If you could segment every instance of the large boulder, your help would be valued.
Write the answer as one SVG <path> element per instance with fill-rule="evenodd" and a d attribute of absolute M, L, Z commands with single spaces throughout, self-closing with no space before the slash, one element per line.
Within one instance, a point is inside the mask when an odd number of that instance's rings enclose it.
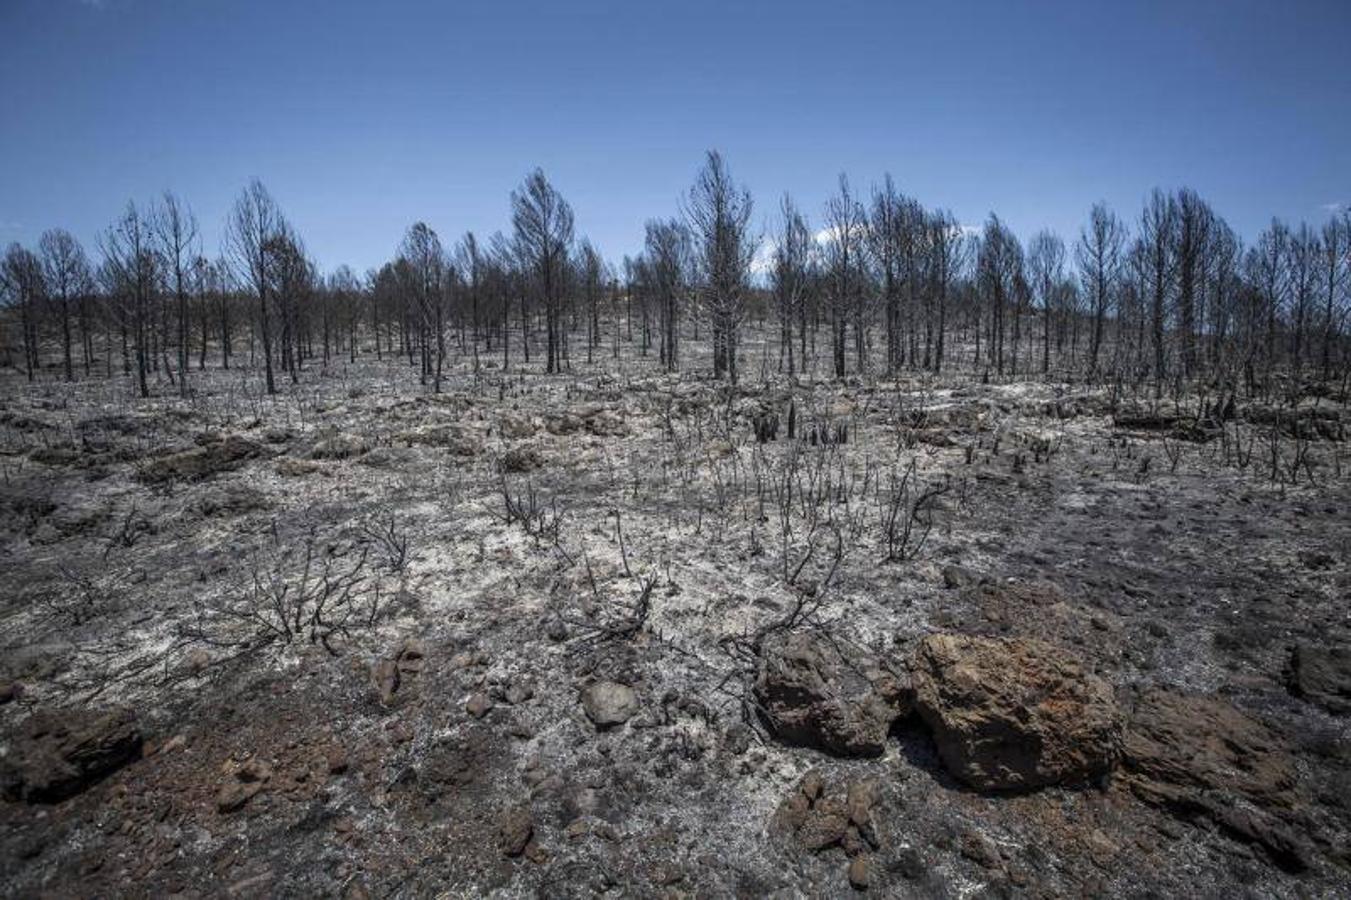
<path fill-rule="evenodd" d="M 931 730 L 940 756 L 951 774 L 980 790 L 1023 790 L 1092 779 L 1109 772 L 1120 758 L 1123 722 L 1109 685 L 1089 672 L 1078 659 L 1047 643 L 1026 639 L 998 639 L 940 634 L 927 637 L 919 646 L 912 667 L 916 709 Z"/>
<path fill-rule="evenodd" d="M 1237 797 L 1260 806 L 1289 806 L 1295 781 L 1294 762 L 1282 741 L 1265 726 L 1218 697 L 1188 694 L 1155 686 L 1137 697 L 1125 736 L 1123 762 L 1131 788 L 1143 799 L 1161 805 L 1186 805 L 1205 797 L 1222 796 Z"/>
<path fill-rule="evenodd" d="M 909 689 L 870 658 L 853 654 L 846 656 L 837 644 L 822 636 L 805 632 L 782 632 L 768 637 L 762 646 L 754 693 L 766 726 L 779 740 L 847 757 L 882 755 L 891 725 L 910 710 Z"/>
<path fill-rule="evenodd" d="M 1351 713 L 1351 653 L 1342 648 L 1325 649 L 1306 644 L 1297 644 L 1292 651 L 1289 670 L 1289 687 L 1295 695 L 1317 704 L 1334 714 L 1343 715 Z"/>
<path fill-rule="evenodd" d="M 1311 855 L 1306 841 L 1286 823 L 1293 806 L 1296 772 L 1293 759 L 1281 740 L 1268 728 L 1217 697 L 1193 695 L 1156 687 L 1143 692 L 1136 700 L 1124 742 L 1123 766 L 1126 782 L 1140 799 L 1182 816 L 1208 818 L 1233 838 L 1262 847 L 1275 863 L 1295 873 L 1309 868 Z"/>
<path fill-rule="evenodd" d="M 142 739 L 133 713 L 124 707 L 107 710 L 41 710 L 29 717 L 5 743 L 0 752 L 0 785 L 6 797 L 31 803 L 55 803 L 75 795 L 140 755 Z"/>

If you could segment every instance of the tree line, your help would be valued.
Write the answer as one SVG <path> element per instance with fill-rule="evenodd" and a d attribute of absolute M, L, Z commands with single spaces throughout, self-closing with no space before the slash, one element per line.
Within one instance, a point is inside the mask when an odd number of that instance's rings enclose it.
<path fill-rule="evenodd" d="M 816 224 L 785 194 L 766 228 L 756 226 L 754 199 L 717 152 L 711 152 L 672 214 L 646 222 L 643 251 L 613 265 L 577 231 L 573 209 L 539 169 L 510 194 L 510 228 L 482 240 L 469 231 L 448 247 L 424 221 L 410 226 L 389 262 L 360 276 L 344 265 L 324 275 L 274 198 L 257 179 L 244 188 L 229 214 L 218 255 L 206 255 L 192 210 L 171 192 L 144 206 L 133 203 L 99 236 L 94 257 L 62 228 L 43 233 L 35 249 L 11 243 L 0 262 L 0 365 L 18 369 L 31 381 L 48 369 L 64 378 L 125 376 L 147 397 L 154 381 L 188 394 L 196 371 L 248 362 L 274 394 L 278 381 L 363 356 L 407 362 L 430 390 L 440 391 L 451 358 L 480 366 L 540 365 L 550 375 L 629 346 L 668 373 L 690 367 L 686 344 L 706 351 L 713 377 L 737 382 L 749 362 L 762 377 L 962 371 L 999 379 L 1038 376 L 1149 386 L 1160 396 L 1201 378 L 1248 394 L 1269 393 L 1281 380 L 1345 380 L 1350 357 L 1346 327 L 1351 308 L 1351 212 L 1340 210 L 1319 228 L 1272 221 L 1249 246 L 1196 191 L 1153 191 L 1134 220 L 1097 203 L 1072 241 L 1044 229 L 1024 243 L 995 213 L 976 228 L 899 191 L 889 174 L 863 195 L 843 175 Z M 744 347 L 748 332 L 760 338 L 753 353 Z"/>

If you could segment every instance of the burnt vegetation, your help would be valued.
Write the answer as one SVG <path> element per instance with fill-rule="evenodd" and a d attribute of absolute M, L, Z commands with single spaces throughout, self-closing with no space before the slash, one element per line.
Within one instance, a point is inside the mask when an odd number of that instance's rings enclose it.
<path fill-rule="evenodd" d="M 976 227 L 904 193 L 889 175 L 864 189 L 844 178 L 814 219 L 785 195 L 767 218 L 724 158 L 710 152 L 685 193 L 643 226 L 643 252 L 614 261 L 585 237 L 586 216 L 538 169 L 508 195 L 505 232 L 452 238 L 422 221 L 391 237 L 392 260 L 369 272 L 321 271 L 276 198 L 257 180 L 241 191 L 213 248 L 182 197 L 129 203 L 89 250 L 59 228 L 0 260 L 0 689 L 5 733 L 0 893 L 174 893 L 219 876 L 233 894 L 362 896 L 449 893 L 839 895 L 845 886 L 895 895 L 959 895 L 971 889 L 1063 895 L 1195 892 L 1199 883 L 1278 896 L 1344 893 L 1351 864 L 1348 456 L 1351 377 L 1351 215 L 1314 225 L 1273 222 L 1247 242 L 1195 191 L 1152 192 L 1138 215 L 1092 206 L 1078 235 L 1018 235 L 995 214 Z"/>

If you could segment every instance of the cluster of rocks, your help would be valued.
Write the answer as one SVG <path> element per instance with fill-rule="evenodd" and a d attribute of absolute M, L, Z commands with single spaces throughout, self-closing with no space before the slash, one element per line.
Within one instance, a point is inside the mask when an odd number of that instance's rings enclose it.
<path fill-rule="evenodd" d="M 1220 697 L 1195 695 L 1160 686 L 1116 692 L 1074 655 L 1043 640 L 939 633 L 929 635 L 893 664 L 819 631 L 785 631 L 771 634 L 761 645 L 753 696 L 767 731 L 783 743 L 816 749 L 836 757 L 867 758 L 883 755 L 896 723 L 908 718 L 923 724 L 946 771 L 966 786 L 985 793 L 1025 792 L 1056 785 L 1096 784 L 1126 790 L 1140 801 L 1185 819 L 1203 819 L 1231 837 L 1255 845 L 1285 870 L 1300 871 L 1314 864 L 1297 810 L 1295 761 L 1280 736 Z M 0 755 L 0 782 L 7 797 L 31 803 L 53 803 L 74 795 L 142 754 L 142 739 L 131 711 L 51 710 L 32 714 L 12 733 Z M 770 831 L 801 852 L 843 851 L 848 882 L 859 891 L 873 886 L 884 833 L 878 826 L 880 783 L 851 769 L 845 776 L 813 768 L 785 796 L 770 821 Z M 1291 657 L 1290 689 L 1333 712 L 1345 712 L 1347 673 L 1342 656 L 1302 646 Z M 642 698 L 630 684 L 601 679 L 585 682 L 576 696 L 580 711 L 598 732 L 620 729 L 642 711 Z M 419 640 L 407 640 L 370 669 L 375 693 L 385 707 L 402 703 L 426 666 L 427 650 Z M 233 814 L 279 780 L 262 756 L 227 760 L 214 802 L 219 814 Z M 534 696 L 529 683 L 484 671 L 462 707 L 473 720 L 483 719 L 500 703 L 519 706 Z M 497 842 L 503 856 L 545 860 L 529 806 L 504 807 L 497 821 Z M 430 752 L 420 776 L 427 786 L 453 784 L 466 763 L 466 749 L 451 746 Z M 486 668 L 490 660 L 467 650 L 450 661 L 451 668 Z M 347 768 L 344 757 L 328 764 L 332 774 Z"/>
<path fill-rule="evenodd" d="M 870 779 L 855 779 L 829 784 L 821 771 L 814 769 L 806 773 L 780 804 L 771 821 L 771 831 L 788 838 L 807 851 L 817 853 L 838 847 L 842 849 L 850 860 L 847 871 L 848 880 L 856 889 L 867 889 L 871 880 L 871 854 L 882 847 L 879 832 L 873 819 L 873 811 L 877 802 L 878 784 Z"/>
<path fill-rule="evenodd" d="M 822 634 L 795 631 L 765 642 L 754 692 L 766 726 L 780 740 L 846 757 L 877 756 L 897 719 L 913 713 L 929 731 L 944 767 L 959 781 L 981 792 L 1022 792 L 1057 785 L 1121 783 L 1142 800 L 1185 818 L 1204 817 L 1237 839 L 1260 846 L 1275 863 L 1295 872 L 1310 866 L 1309 849 L 1293 824 L 1295 767 L 1286 745 L 1268 728 L 1220 697 L 1193 695 L 1160 686 L 1142 690 L 1123 709 L 1111 687 L 1071 653 L 1040 640 L 933 634 L 918 642 L 900 677 L 863 652 L 848 651 Z M 818 779 L 806 783 L 810 802 L 793 795 L 780 812 L 810 849 L 841 840 L 820 837 L 841 819 L 830 801 L 817 811 Z M 1304 672 L 1307 692 L 1335 707 L 1339 696 L 1333 658 L 1305 652 L 1297 655 L 1295 673 Z"/>

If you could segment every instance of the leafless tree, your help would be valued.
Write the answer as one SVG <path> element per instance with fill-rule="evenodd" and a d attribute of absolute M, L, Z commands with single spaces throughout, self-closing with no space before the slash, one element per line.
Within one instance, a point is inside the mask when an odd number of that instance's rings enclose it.
<path fill-rule="evenodd" d="M 1287 246 L 1287 265 L 1290 293 L 1291 364 L 1297 375 L 1301 372 L 1307 347 L 1306 332 L 1308 328 L 1311 309 L 1319 284 L 1321 273 L 1320 261 L 1322 250 L 1318 234 L 1304 222 L 1290 236 Z"/>
<path fill-rule="evenodd" d="M 166 275 L 171 282 L 176 302 L 177 320 L 178 378 L 179 393 L 185 396 L 188 391 L 188 311 L 189 267 L 196 252 L 198 229 L 196 220 L 190 209 L 186 208 L 172 192 L 165 192 L 159 203 L 151 211 L 151 222 L 159 255 Z"/>
<path fill-rule="evenodd" d="M 258 300 L 259 330 L 263 344 L 266 387 L 268 394 L 276 394 L 273 365 L 272 336 L 269 307 L 274 266 L 273 256 L 286 229 L 285 219 L 269 192 L 258 179 L 253 179 L 236 201 L 226 228 L 226 252 L 235 276 Z"/>
<path fill-rule="evenodd" d="M 74 381 L 73 363 L 72 306 L 84 307 L 83 297 L 88 293 L 91 280 L 88 260 L 79 242 L 68 232 L 62 229 L 53 229 L 44 233 L 39 240 L 45 292 L 56 308 L 61 328 L 64 374 L 67 381 Z M 90 361 L 86 354 L 85 360 L 86 372 Z"/>
<path fill-rule="evenodd" d="M 6 252 L 0 274 L 0 282 L 9 296 L 11 304 L 18 308 L 20 318 L 21 338 L 27 379 L 31 382 L 40 366 L 37 321 L 37 304 L 44 291 L 42 264 L 35 254 L 15 242 L 10 244 Z"/>
<path fill-rule="evenodd" d="M 578 254 L 579 279 L 584 296 L 587 333 L 587 364 L 594 362 L 594 351 L 600 344 L 600 302 L 605 280 L 605 262 L 589 240 L 583 239 Z"/>
<path fill-rule="evenodd" d="M 901 248 L 909 236 L 902 234 L 906 224 L 903 207 L 905 200 L 896 189 L 889 172 L 884 178 L 883 185 L 873 191 L 870 219 L 867 230 L 867 238 L 880 282 L 881 300 L 885 315 L 885 326 L 887 346 L 887 372 L 894 374 L 902 364 L 904 355 L 902 336 L 901 284 L 903 278 L 903 262 Z"/>
<path fill-rule="evenodd" d="M 802 313 L 813 278 L 814 252 L 813 239 L 806 220 L 786 193 L 781 202 L 781 229 L 775 242 L 770 279 L 780 326 L 780 368 L 786 355 L 787 373 L 791 376 L 795 374 L 793 323 Z M 804 358 L 801 365 L 807 365 Z"/>
<path fill-rule="evenodd" d="M 418 312 L 420 357 L 420 381 L 424 386 L 432 379 L 435 393 L 440 393 L 443 362 L 445 354 L 443 293 L 446 274 L 446 266 L 444 250 L 435 231 L 423 222 L 417 222 L 407 230 L 400 247 L 400 255 L 407 263 L 413 302 Z"/>
<path fill-rule="evenodd" d="M 1345 301 L 1351 269 L 1351 212 L 1344 212 L 1342 216 L 1332 218 L 1322 229 L 1322 286 L 1324 305 L 1322 326 L 1321 357 L 1322 376 L 1325 380 L 1331 377 L 1331 350 L 1345 312 L 1345 308 L 1339 309 L 1339 302 Z"/>
<path fill-rule="evenodd" d="M 476 236 L 471 230 L 463 236 L 456 251 L 456 266 L 461 274 L 470 309 L 471 332 L 470 339 L 475 372 L 479 370 L 479 353 L 478 349 L 481 336 L 480 306 L 482 297 L 485 268 L 485 261 Z M 487 350 L 491 352 L 491 336 Z"/>
<path fill-rule="evenodd" d="M 1043 374 L 1049 372 L 1050 360 L 1052 306 L 1058 290 L 1064 279 L 1065 246 L 1062 240 L 1052 232 L 1044 230 L 1034 235 L 1029 245 L 1028 262 L 1028 276 L 1032 291 L 1040 306 L 1043 322 L 1043 348 L 1041 370 Z"/>
<path fill-rule="evenodd" d="M 149 397 L 147 378 L 151 361 L 149 312 L 158 279 L 156 258 L 152 245 L 152 236 L 146 220 L 133 203 L 129 203 L 123 216 L 106 232 L 101 241 L 101 248 L 117 291 L 125 298 L 123 328 L 129 323 L 134 342 L 137 383 L 141 397 Z"/>
<path fill-rule="evenodd" d="M 738 379 L 737 354 L 740 326 L 744 317 L 751 268 L 758 242 L 748 229 L 753 206 L 749 191 L 735 183 L 725 162 L 717 151 L 709 151 L 705 163 L 688 195 L 685 205 L 685 215 L 696 245 L 697 296 L 711 326 L 715 377 L 728 377 L 734 384 Z"/>
<path fill-rule="evenodd" d="M 1097 373 L 1113 291 L 1121 275 L 1126 236 L 1125 228 L 1117 217 L 1102 203 L 1092 206 L 1088 225 L 1081 232 L 1076 248 L 1076 259 L 1082 284 L 1091 306 L 1092 322 L 1089 343 L 1089 369 L 1091 373 Z"/>
<path fill-rule="evenodd" d="M 1197 329 L 1197 306 L 1204 296 L 1201 291 L 1206 251 L 1209 245 L 1209 233 L 1214 223 L 1214 213 L 1195 191 L 1184 189 L 1177 194 L 1174 258 L 1176 262 L 1178 319 L 1177 328 L 1181 346 L 1181 375 L 1190 377 L 1196 370 L 1197 361 L 1195 345 Z"/>
<path fill-rule="evenodd" d="M 846 176 L 840 175 L 838 192 L 827 202 L 826 211 L 827 234 L 824 251 L 824 264 L 832 324 L 832 352 L 835 376 L 842 377 L 846 374 L 847 327 L 850 320 L 854 320 L 859 369 L 863 368 L 863 311 L 867 292 L 866 243 L 868 224 L 863 207 L 853 196 Z"/>
<path fill-rule="evenodd" d="M 646 226 L 646 250 L 645 269 L 657 307 L 660 336 L 660 360 L 667 371 L 677 371 L 680 345 L 679 335 L 682 301 L 689 290 L 691 255 L 689 233 L 681 222 L 673 219 L 664 221 L 650 220 Z"/>
<path fill-rule="evenodd" d="M 574 233 L 574 217 L 571 207 L 548 181 L 542 170 L 536 169 L 511 196 L 513 212 L 514 246 L 523 271 L 529 274 L 544 305 L 546 318 L 546 373 L 560 372 L 566 356 L 566 333 L 562 320 L 563 280 Z"/>
<path fill-rule="evenodd" d="M 991 311 L 989 342 L 987 346 L 987 360 L 994 361 L 998 375 L 1004 375 L 1006 323 L 1011 302 L 1016 302 L 1024 283 L 1024 258 L 1021 246 L 1012 231 L 995 215 L 991 214 L 985 226 L 978 255 L 978 274 L 982 293 L 989 303 Z"/>

